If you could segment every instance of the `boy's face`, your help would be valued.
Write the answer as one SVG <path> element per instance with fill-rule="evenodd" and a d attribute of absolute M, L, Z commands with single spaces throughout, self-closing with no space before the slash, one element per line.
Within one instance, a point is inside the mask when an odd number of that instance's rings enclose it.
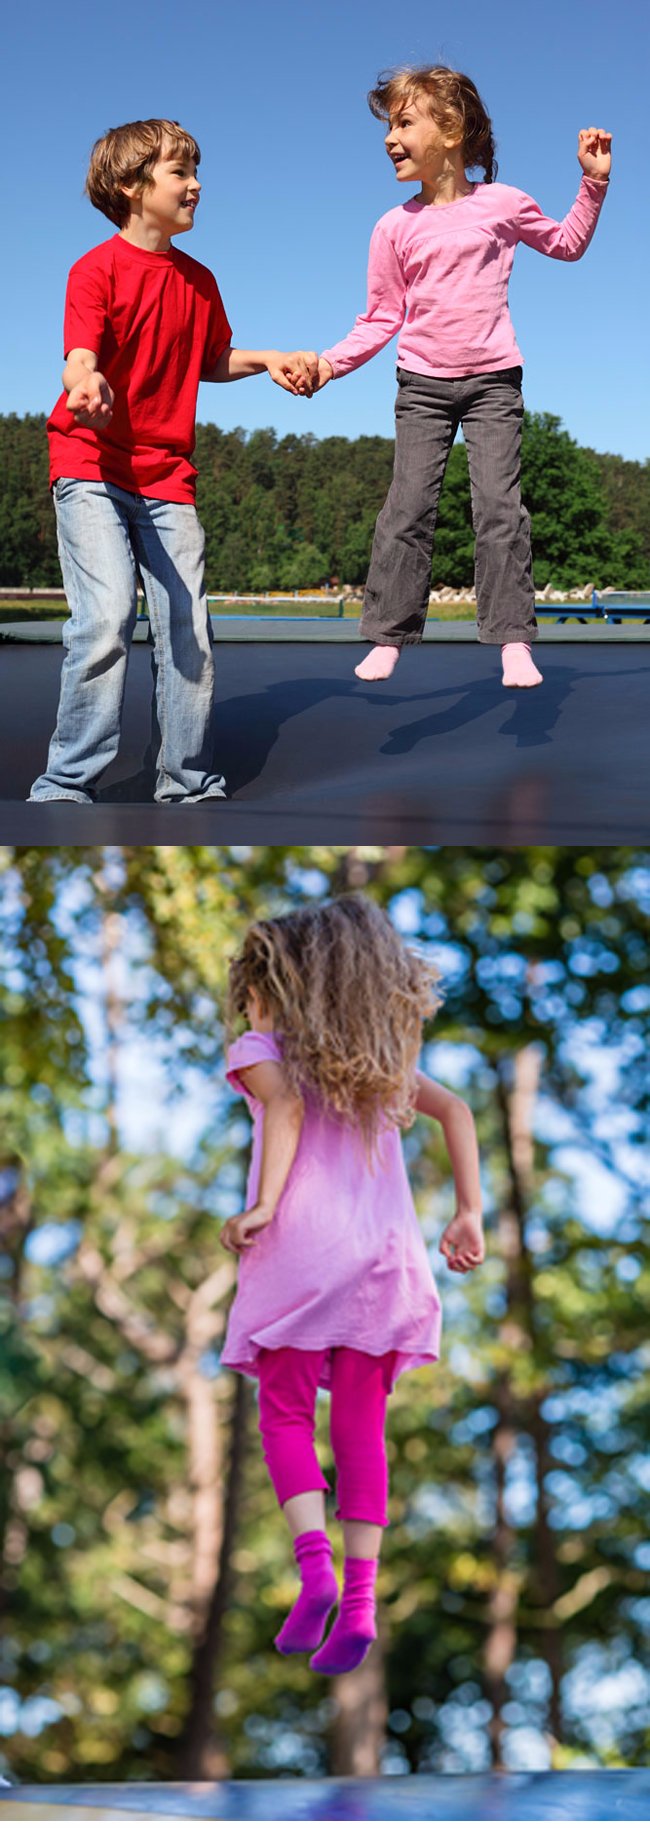
<path fill-rule="evenodd" d="M 195 163 L 184 154 L 176 153 L 167 145 L 153 169 L 151 178 L 142 191 L 130 186 L 126 192 L 131 204 L 131 212 L 170 237 L 192 230 L 201 188 Z"/>
<path fill-rule="evenodd" d="M 399 181 L 412 182 L 437 176 L 443 167 L 446 154 L 454 143 L 444 134 L 430 114 L 428 97 L 415 95 L 403 100 L 391 118 L 389 129 L 385 137 L 385 145 Z"/>

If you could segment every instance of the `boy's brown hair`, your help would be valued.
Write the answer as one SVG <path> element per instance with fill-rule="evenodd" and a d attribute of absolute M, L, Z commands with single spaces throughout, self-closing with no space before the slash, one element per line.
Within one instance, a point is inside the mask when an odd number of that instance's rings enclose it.
<path fill-rule="evenodd" d="M 457 136 L 463 147 L 463 157 L 466 165 L 483 167 L 487 184 L 494 181 L 498 170 L 491 120 L 472 80 L 467 76 L 446 66 L 399 68 L 380 77 L 375 88 L 368 94 L 368 103 L 375 116 L 389 122 L 401 106 L 415 96 L 426 99 L 432 117 L 442 132 Z"/>
<path fill-rule="evenodd" d="M 151 183 L 153 169 L 161 157 L 179 155 L 200 164 L 200 149 L 196 140 L 175 121 L 167 119 L 151 119 L 128 123 L 107 131 L 93 146 L 85 189 L 93 205 L 121 229 L 128 223 L 132 205 L 121 187 L 138 185 L 142 190 Z"/>

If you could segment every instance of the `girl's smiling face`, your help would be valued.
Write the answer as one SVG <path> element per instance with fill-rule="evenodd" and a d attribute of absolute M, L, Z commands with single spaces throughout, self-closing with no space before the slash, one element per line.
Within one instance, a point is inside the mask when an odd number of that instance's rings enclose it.
<path fill-rule="evenodd" d="M 407 182 L 432 180 L 439 176 L 454 150 L 457 156 L 452 162 L 456 164 L 460 153 L 462 162 L 462 149 L 458 142 L 445 135 L 432 116 L 425 98 L 414 95 L 407 99 L 403 99 L 392 118 L 385 139 L 386 150 L 393 163 L 398 180 Z"/>

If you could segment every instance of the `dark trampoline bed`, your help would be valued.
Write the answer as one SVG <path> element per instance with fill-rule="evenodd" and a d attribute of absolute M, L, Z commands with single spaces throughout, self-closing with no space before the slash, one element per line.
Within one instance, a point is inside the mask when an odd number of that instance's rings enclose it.
<path fill-rule="evenodd" d="M 269 639 L 217 641 L 216 660 L 215 760 L 228 786 L 228 801 L 182 807 L 153 805 L 151 648 L 136 641 L 130 655 L 120 752 L 98 786 L 96 804 L 25 804 L 31 781 L 43 767 L 55 718 L 63 650 L 60 643 L 5 635 L 0 644 L 0 741 L 2 772 L 0 840 L 11 843 L 306 843 L 521 844 L 644 843 L 650 836 L 650 642 L 646 636 L 622 641 L 541 640 L 535 652 L 545 676 L 542 688 L 506 691 L 501 684 L 498 651 L 467 640 L 440 640 L 406 648 L 392 680 L 368 686 L 355 678 L 353 667 L 363 649 L 352 641 Z"/>

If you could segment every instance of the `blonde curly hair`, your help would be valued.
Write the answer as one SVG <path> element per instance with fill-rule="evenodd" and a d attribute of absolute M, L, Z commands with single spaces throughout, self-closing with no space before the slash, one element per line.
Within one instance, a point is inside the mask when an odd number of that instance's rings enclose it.
<path fill-rule="evenodd" d="M 350 894 L 253 924 L 230 968 L 226 1020 L 230 1040 L 239 1017 L 246 1015 L 249 992 L 255 990 L 283 1045 L 283 1066 L 292 1091 L 307 1090 L 349 1122 L 359 1126 L 367 1146 L 372 1147 L 387 1122 L 405 1128 L 414 1120 L 415 1076 L 424 1020 L 432 1016 L 441 1003 L 438 968 L 403 943 L 387 916 L 374 902 L 360 895 Z"/>
<path fill-rule="evenodd" d="M 490 184 L 496 180 L 498 168 L 491 120 L 475 85 L 467 75 L 443 65 L 433 66 L 407 66 L 383 74 L 368 95 L 369 108 L 377 118 L 390 122 L 396 112 L 415 97 L 425 101 L 432 117 L 443 132 L 456 136 L 462 145 L 464 163 L 468 166 L 482 166 L 485 172 L 485 181 Z"/>

